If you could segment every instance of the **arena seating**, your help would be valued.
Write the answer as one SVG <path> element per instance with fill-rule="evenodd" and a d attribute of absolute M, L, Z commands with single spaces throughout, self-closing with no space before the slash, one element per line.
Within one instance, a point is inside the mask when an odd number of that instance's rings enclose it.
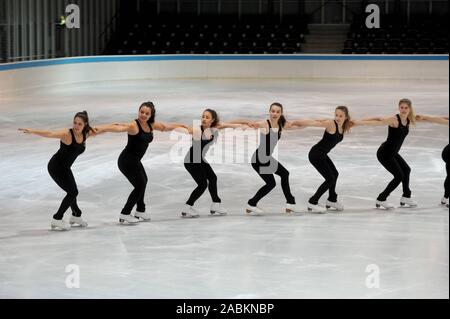
<path fill-rule="evenodd" d="M 140 17 L 122 24 L 107 48 L 105 54 L 115 54 L 119 55 L 136 54 L 263 54 L 300 53 L 304 37 L 307 32 L 307 17 L 286 17 L 280 22 L 279 17 L 265 16 L 245 16 L 240 18 L 224 16 L 211 16 L 207 17 L 197 16 L 181 16 L 177 19 L 158 16 L 156 17 Z"/>
<path fill-rule="evenodd" d="M 347 54 L 448 54 L 448 14 L 431 16 L 423 15 L 412 16 L 409 21 L 392 16 L 386 15 L 381 18 L 381 28 L 377 29 L 368 29 L 365 25 L 364 16 L 356 17 L 351 25 L 351 29 L 345 42 L 345 46 L 342 53 Z"/>

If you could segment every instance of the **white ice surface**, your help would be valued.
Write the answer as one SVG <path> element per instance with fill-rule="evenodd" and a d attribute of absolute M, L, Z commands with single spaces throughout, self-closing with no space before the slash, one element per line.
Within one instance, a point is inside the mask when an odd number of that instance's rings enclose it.
<path fill-rule="evenodd" d="M 445 174 L 441 153 L 449 138 L 448 127 L 422 123 L 411 129 L 401 152 L 412 168 L 411 189 L 420 207 L 389 212 L 374 210 L 374 200 L 392 177 L 376 160 L 376 149 L 386 139 L 387 127 L 355 128 L 330 155 L 340 173 L 337 191 L 347 210 L 339 214 L 288 216 L 282 213 L 284 202 L 278 177 L 276 189 L 259 203 L 268 213 L 263 217 L 244 216 L 245 203 L 262 185 L 262 181 L 248 163 L 213 163 L 219 182 L 219 194 L 231 215 L 217 218 L 208 216 L 210 200 L 208 192 L 195 204 L 203 216 L 194 220 L 179 219 L 180 210 L 195 185 L 181 162 L 171 162 L 169 151 L 175 143 L 168 133 L 157 133 L 143 161 L 149 177 L 146 196 L 147 206 L 152 215 L 152 222 L 133 226 L 119 226 L 117 217 L 132 187 L 117 168 L 117 158 L 126 143 L 126 134 L 109 134 L 88 140 L 86 152 L 74 163 L 73 170 L 80 192 L 78 202 L 90 227 L 66 232 L 49 231 L 49 223 L 64 194 L 46 172 L 47 162 L 58 148 L 59 141 L 21 134 L 16 128 L 54 129 L 70 127 L 73 115 L 80 110 L 88 110 L 93 124 L 128 121 L 134 119 L 140 102 L 150 100 L 156 103 L 158 120 L 189 123 L 198 119 L 206 106 L 217 109 L 224 120 L 236 118 L 264 119 L 271 101 L 283 102 L 288 119 L 332 117 L 336 105 L 349 105 L 353 117 L 393 115 L 399 98 L 407 97 L 413 100 L 417 113 L 448 115 L 448 82 L 396 81 L 178 80 L 149 81 L 88 82 L 69 86 L 52 86 L 34 90 L 20 90 L 0 95 L 0 298 L 449 298 L 449 210 L 439 206 Z M 322 137 L 323 129 L 311 129 L 285 132 L 279 144 L 279 159 L 290 171 L 291 189 L 302 207 L 323 180 L 308 161 L 308 150 Z M 80 289 L 66 289 L 66 267 L 69 263 L 80 266 Z M 380 287 L 368 289 L 366 266 L 376 264 L 380 271 Z M 400 186 L 389 198 L 397 205 L 401 194 Z"/>

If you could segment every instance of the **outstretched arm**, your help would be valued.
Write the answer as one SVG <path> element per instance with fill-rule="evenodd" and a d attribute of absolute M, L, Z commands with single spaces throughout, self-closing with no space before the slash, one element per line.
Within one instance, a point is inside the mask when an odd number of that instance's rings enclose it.
<path fill-rule="evenodd" d="M 153 129 L 160 131 L 170 131 L 180 128 L 188 129 L 188 126 L 184 124 L 178 123 L 168 122 L 170 123 L 162 122 L 156 122 L 152 124 Z"/>
<path fill-rule="evenodd" d="M 132 127 L 134 123 L 132 122 L 130 123 L 117 123 L 105 125 L 98 126 L 94 127 L 95 135 L 106 133 L 111 133 L 128 132 Z"/>
<path fill-rule="evenodd" d="M 449 120 L 448 116 L 439 116 L 421 115 L 416 115 L 416 120 L 419 121 L 431 122 L 432 123 L 444 125 L 449 125 Z"/>
<path fill-rule="evenodd" d="M 217 129 L 222 129 L 231 128 L 238 129 L 236 128 L 246 129 L 250 127 L 248 124 L 241 124 L 229 122 L 219 122 L 217 126 Z"/>
<path fill-rule="evenodd" d="M 353 120 L 354 125 L 369 125 L 374 126 L 389 125 L 393 126 L 396 125 L 397 119 L 393 116 L 389 117 L 371 117 L 358 120 Z"/>
<path fill-rule="evenodd" d="M 264 128 L 266 124 L 266 122 L 264 121 L 256 121 L 241 119 L 237 119 L 239 120 L 235 120 L 227 121 L 227 123 L 232 124 L 236 124 L 247 125 L 248 127 L 255 128 Z"/>
<path fill-rule="evenodd" d="M 254 122 L 254 121 L 243 119 L 237 119 L 233 120 L 227 121 L 228 123 L 239 124 L 247 124 L 253 122 Z"/>
<path fill-rule="evenodd" d="M 286 129 L 295 129 L 307 127 L 324 127 L 324 128 L 328 127 L 332 120 L 325 120 L 323 119 L 319 120 L 305 119 L 301 119 L 303 120 L 298 120 L 288 121 L 285 126 Z"/>
<path fill-rule="evenodd" d="M 357 126 L 375 126 L 386 125 L 387 123 L 380 120 L 372 120 L 365 119 L 361 120 L 351 120 L 350 122 L 352 127 Z"/>
<path fill-rule="evenodd" d="M 194 131 L 193 127 L 185 126 L 178 126 L 174 128 L 173 127 L 173 131 L 179 132 L 181 133 L 188 134 L 192 135 Z M 200 132 L 201 134 L 201 129 Z"/>
<path fill-rule="evenodd" d="M 53 138 L 62 139 L 68 135 L 69 134 L 69 130 L 64 130 L 52 131 L 42 130 L 26 129 L 20 128 L 17 130 L 21 131 L 26 134 L 31 134 L 36 135 L 47 138 Z"/>

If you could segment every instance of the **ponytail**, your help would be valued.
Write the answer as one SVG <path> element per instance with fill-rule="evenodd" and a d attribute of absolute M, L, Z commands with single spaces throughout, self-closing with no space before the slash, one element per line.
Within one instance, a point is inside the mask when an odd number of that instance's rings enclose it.
<path fill-rule="evenodd" d="M 89 118 L 87 111 L 81 111 L 83 112 L 78 112 L 74 117 L 74 118 L 78 118 L 77 117 L 82 119 L 85 125 L 82 132 L 85 136 L 90 132 L 95 132 L 91 126 L 90 127 Z"/>
<path fill-rule="evenodd" d="M 272 106 L 276 106 L 281 108 L 281 112 L 282 114 L 279 119 L 278 122 L 279 127 L 282 129 L 283 129 L 285 125 L 287 120 L 283 114 L 283 105 L 281 103 L 275 102 L 271 104 L 270 109 Z"/>
<path fill-rule="evenodd" d="M 151 115 L 148 121 L 147 122 L 150 126 L 155 122 L 156 112 L 155 107 L 153 103 L 154 102 L 143 102 L 139 108 L 140 111 L 142 109 L 140 108 L 146 107 L 150 109 L 151 111 Z"/>
<path fill-rule="evenodd" d="M 279 127 L 284 128 L 285 125 L 287 121 L 284 115 L 281 115 L 278 121 L 278 123 Z"/>
<path fill-rule="evenodd" d="M 211 109 L 208 108 L 207 110 L 206 108 L 204 112 L 209 112 L 211 115 L 213 119 L 213 122 L 211 123 L 211 127 L 216 127 L 219 123 L 220 120 L 218 114 L 215 110 Z"/>

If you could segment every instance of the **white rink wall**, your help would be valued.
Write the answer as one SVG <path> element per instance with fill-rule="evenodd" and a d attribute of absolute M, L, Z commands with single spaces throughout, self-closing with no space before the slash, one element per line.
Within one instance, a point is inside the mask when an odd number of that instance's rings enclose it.
<path fill-rule="evenodd" d="M 258 56 L 228 55 L 209 56 L 176 55 L 172 56 L 105 56 L 57 59 L 15 63 L 0 65 L 0 92 L 20 90 L 30 88 L 94 81 L 107 81 L 153 79 L 280 79 L 352 79 L 441 80 L 448 81 L 449 75 L 448 55 L 414 55 L 410 56 L 392 55 L 371 56 L 367 55 L 268 55 Z"/>

